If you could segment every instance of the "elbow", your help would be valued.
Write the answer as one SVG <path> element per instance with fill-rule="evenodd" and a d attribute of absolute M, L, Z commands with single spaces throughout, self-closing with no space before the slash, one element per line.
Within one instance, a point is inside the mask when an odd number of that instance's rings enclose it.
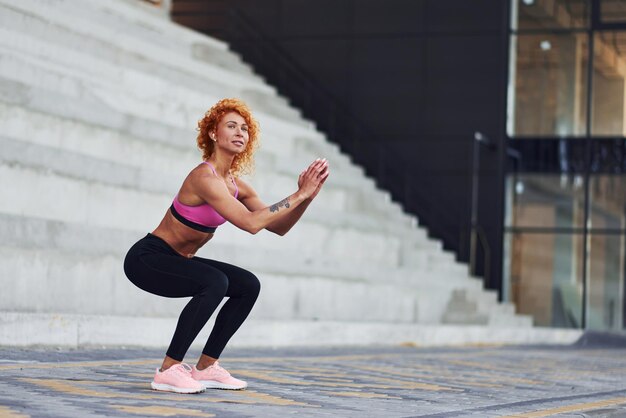
<path fill-rule="evenodd" d="M 253 235 L 255 235 L 263 228 L 251 227 L 247 227 L 242 229 L 246 230 L 245 231 Z"/>
<path fill-rule="evenodd" d="M 282 236 L 283 236 L 287 233 L 289 229 L 281 229 L 274 226 L 269 226 L 264 229 L 266 229 L 270 232 L 277 235 Z"/>
<path fill-rule="evenodd" d="M 261 226 L 257 225 L 252 222 L 249 222 L 244 225 L 242 225 L 241 229 L 242 229 L 249 233 L 253 235 L 256 235 L 259 231 L 263 229 Z"/>
<path fill-rule="evenodd" d="M 290 229 L 283 229 L 271 228 L 273 229 L 267 228 L 268 230 L 269 231 L 275 234 L 280 236 L 284 236 L 289 230 Z"/>

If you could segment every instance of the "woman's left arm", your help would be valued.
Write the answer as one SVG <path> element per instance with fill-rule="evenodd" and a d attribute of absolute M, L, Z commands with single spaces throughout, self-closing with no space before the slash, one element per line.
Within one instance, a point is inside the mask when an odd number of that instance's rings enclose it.
<path fill-rule="evenodd" d="M 267 226 L 265 229 L 278 235 L 285 235 L 298 221 L 314 198 L 317 196 L 327 177 L 319 184 L 319 185 L 311 197 L 307 199 L 286 216 L 279 220 Z M 262 202 L 252 187 L 248 185 L 244 182 L 238 179 L 237 181 L 242 195 L 240 200 L 249 210 L 253 211 L 268 206 Z M 298 186 L 300 186 L 304 172 L 299 177 Z M 328 167 L 327 165 L 324 171 L 328 171 Z"/>

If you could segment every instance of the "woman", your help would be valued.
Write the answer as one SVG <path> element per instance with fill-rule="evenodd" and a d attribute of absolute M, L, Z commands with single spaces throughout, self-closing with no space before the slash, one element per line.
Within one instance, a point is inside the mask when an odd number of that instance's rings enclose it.
<path fill-rule="evenodd" d="M 251 186 L 237 176 L 251 168 L 252 158 L 258 139 L 258 125 L 245 104 L 237 99 L 223 99 L 210 109 L 199 122 L 197 142 L 203 154 L 203 162 L 193 169 L 185 179 L 171 206 L 156 229 L 131 247 L 125 259 L 124 269 L 127 276 L 137 287 L 154 294 L 167 297 L 193 297 L 183 310 L 161 368 L 157 370 L 151 385 L 153 389 L 181 393 L 199 393 L 207 388 L 244 389 L 247 383 L 233 377 L 219 365 L 218 360 L 226 344 L 251 311 L 260 290 L 260 283 L 252 273 L 230 264 L 195 256 L 196 252 L 213 237 L 217 227 L 227 221 L 244 230 L 254 234 L 263 228 L 283 236 L 298 221 L 329 175 L 327 161 L 318 159 L 299 175 L 297 192 L 268 207 L 259 198 Z M 220 311 L 197 364 L 193 368 L 182 362 L 190 345 L 224 297 L 229 298 Z"/>

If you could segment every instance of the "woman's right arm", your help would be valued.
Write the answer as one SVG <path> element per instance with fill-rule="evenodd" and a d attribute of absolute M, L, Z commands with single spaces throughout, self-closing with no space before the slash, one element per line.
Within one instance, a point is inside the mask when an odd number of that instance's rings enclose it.
<path fill-rule="evenodd" d="M 269 225 L 287 216 L 310 197 L 316 190 L 327 174 L 323 174 L 319 166 L 309 167 L 305 173 L 300 187 L 296 192 L 274 204 L 257 210 L 251 211 L 239 201 L 232 196 L 225 184 L 218 176 L 211 172 L 198 175 L 192 180 L 194 190 L 203 200 L 209 204 L 223 217 L 237 227 L 250 233 L 255 234 Z"/>

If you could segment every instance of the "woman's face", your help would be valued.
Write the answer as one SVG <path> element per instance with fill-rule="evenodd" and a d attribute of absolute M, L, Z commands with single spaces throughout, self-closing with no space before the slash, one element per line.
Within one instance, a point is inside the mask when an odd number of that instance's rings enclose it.
<path fill-rule="evenodd" d="M 238 112 L 227 112 L 222 118 L 217 125 L 216 131 L 214 135 L 214 139 L 216 142 L 216 146 L 225 150 L 235 153 L 243 152 L 246 148 L 249 139 L 248 126 L 244 118 Z"/>

